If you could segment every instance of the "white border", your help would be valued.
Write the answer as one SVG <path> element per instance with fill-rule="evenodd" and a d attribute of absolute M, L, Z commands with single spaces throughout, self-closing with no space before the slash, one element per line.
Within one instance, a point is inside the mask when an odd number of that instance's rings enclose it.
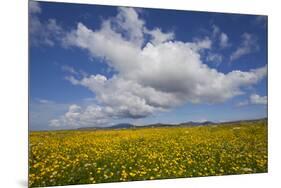
<path fill-rule="evenodd" d="M 118 5 L 159 8 L 221 12 L 256 14 L 262 14 L 269 15 L 269 80 L 269 174 L 240 175 L 215 177 L 161 180 L 118 183 L 112 183 L 91 185 L 69 186 L 67 187 L 100 187 L 104 188 L 109 187 L 133 187 L 137 188 L 150 187 L 214 187 L 219 188 L 232 187 L 236 188 L 241 187 L 280 187 L 280 181 L 278 181 L 281 173 L 280 171 L 281 151 L 279 146 L 281 142 L 280 105 L 280 65 L 281 63 L 279 59 L 280 49 L 279 45 L 281 32 L 280 25 L 280 6 L 277 0 L 232 0 L 172 0 L 170 1 L 158 0 L 57 0 L 63 2 L 73 2 L 95 4 Z M 1 153 L 0 154 L 0 187 L 26 187 L 27 171 L 27 109 L 28 105 L 27 100 L 28 77 L 27 48 L 27 0 L 7 0 L 2 2 L 0 12 L 1 36 L 1 53 L 0 84 L 1 88 L 0 97 L 1 116 L 0 142 Z"/>

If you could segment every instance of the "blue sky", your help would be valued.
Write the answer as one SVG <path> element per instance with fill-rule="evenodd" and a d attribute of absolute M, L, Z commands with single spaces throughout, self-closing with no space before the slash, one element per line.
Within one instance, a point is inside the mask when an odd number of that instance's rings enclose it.
<path fill-rule="evenodd" d="M 90 126 L 107 126 L 117 123 L 128 122 L 140 125 L 151 123 L 179 123 L 189 121 L 224 121 L 267 117 L 267 17 L 263 16 L 168 10 L 132 8 L 121 8 L 110 6 L 40 2 L 30 1 L 29 10 L 30 21 L 29 32 L 29 71 L 30 79 L 29 92 L 30 98 L 29 106 L 31 130 L 66 129 Z"/>

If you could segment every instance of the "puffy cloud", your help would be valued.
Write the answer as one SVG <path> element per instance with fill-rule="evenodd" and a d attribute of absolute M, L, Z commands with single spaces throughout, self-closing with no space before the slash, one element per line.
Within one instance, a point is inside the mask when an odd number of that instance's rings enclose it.
<path fill-rule="evenodd" d="M 197 39 L 192 42 L 170 41 L 174 38 L 174 34 L 164 33 L 158 28 L 150 30 L 145 27 L 145 22 L 139 18 L 137 12 L 133 9 L 121 8 L 115 19 L 104 20 L 100 29 L 92 30 L 88 28 L 82 23 L 77 23 L 77 28 L 67 34 L 64 40 L 65 45 L 81 48 L 87 50 L 92 57 L 103 58 L 109 67 L 115 70 L 116 74 L 109 78 L 101 74 L 86 76 L 79 78 L 75 75 L 71 75 L 66 78 L 73 84 L 84 86 L 90 90 L 95 94 L 97 102 L 94 106 L 91 105 L 86 108 L 77 108 L 74 113 L 70 108 L 67 113 L 58 119 L 56 119 L 50 124 L 57 125 L 71 125 L 76 126 L 76 124 L 84 125 L 103 123 L 112 118 L 141 118 L 151 115 L 156 112 L 161 111 L 168 110 L 174 107 L 188 103 L 212 103 L 223 102 L 235 96 L 243 94 L 243 87 L 255 84 L 267 75 L 267 66 L 245 72 L 237 70 L 225 74 L 209 67 L 201 61 L 201 52 L 205 50 L 211 49 L 212 42 L 208 37 L 201 39 Z M 150 35 L 151 40 L 144 44 L 144 35 Z"/>
<path fill-rule="evenodd" d="M 266 96 L 261 96 L 257 94 L 252 94 L 251 96 L 250 94 L 249 100 L 242 101 L 238 103 L 237 102 L 237 106 L 241 107 L 242 106 L 251 105 L 249 104 L 262 105 L 266 105 L 267 103 L 268 97 Z"/>
<path fill-rule="evenodd" d="M 96 125 L 99 126 L 103 125 L 107 123 L 107 119 L 106 114 L 102 108 L 98 106 L 92 105 L 87 106 L 85 109 L 77 105 L 73 104 L 74 105 L 70 105 L 68 111 L 57 119 L 53 119 L 49 121 L 49 125 L 52 127 L 81 127 L 86 126 L 84 127 Z"/>
<path fill-rule="evenodd" d="M 261 104 L 266 105 L 267 103 L 268 97 L 266 96 L 260 96 L 257 94 L 252 94 L 250 97 L 250 102 L 253 104 Z"/>
<path fill-rule="evenodd" d="M 125 40 L 118 34 L 111 30 L 115 34 L 107 37 L 105 37 L 106 33 L 102 29 L 98 31 L 92 31 L 82 24 L 80 22 L 76 31 L 71 33 L 72 41 L 73 45 L 89 50 L 94 57 L 98 56 L 108 59 L 107 63 L 111 66 L 118 72 L 117 77 L 127 79 L 137 83 L 143 86 L 147 86 L 165 92 L 175 92 L 192 93 L 192 91 L 201 90 L 196 92 L 198 94 L 193 94 L 195 98 L 204 94 L 202 90 L 208 90 L 210 86 L 213 86 L 215 90 L 225 88 L 220 86 L 224 84 L 217 81 L 226 82 L 230 87 L 230 91 L 238 91 L 241 85 L 255 83 L 266 74 L 266 67 L 248 72 L 234 71 L 227 74 L 219 73 L 215 69 L 211 69 L 206 65 L 201 62 L 200 57 L 199 50 L 210 47 L 210 43 L 207 39 L 202 41 L 191 43 L 185 43 L 178 41 L 171 42 L 171 41 L 156 45 L 149 43 L 142 49 L 141 48 L 137 48 L 129 42 Z M 111 40 L 112 36 L 117 37 Z M 217 86 L 211 83 L 216 82 Z M 126 55 L 123 54 L 125 50 Z M 236 86 L 233 88 L 230 86 Z M 100 45 L 101 43 L 105 45 Z"/>
<path fill-rule="evenodd" d="M 33 1 L 29 1 L 29 30 L 30 40 L 31 44 L 36 46 L 41 45 L 54 46 L 56 41 L 59 41 L 63 36 L 64 32 L 61 26 L 59 25 L 55 19 L 49 19 L 45 22 L 41 22 L 38 17 L 38 16 L 41 12 L 40 4 L 37 2 Z"/>
<path fill-rule="evenodd" d="M 241 35 L 242 41 L 239 47 L 230 55 L 230 61 L 233 61 L 238 59 L 243 56 L 256 51 L 259 50 L 259 46 L 257 42 L 257 38 L 253 35 L 248 33 L 243 33 L 242 37 Z"/>

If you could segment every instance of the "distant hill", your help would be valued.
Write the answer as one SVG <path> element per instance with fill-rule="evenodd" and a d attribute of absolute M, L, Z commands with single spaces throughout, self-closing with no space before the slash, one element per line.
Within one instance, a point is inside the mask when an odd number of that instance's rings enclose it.
<path fill-rule="evenodd" d="M 79 127 L 81 128 L 77 128 L 77 130 L 93 130 L 102 129 L 104 128 L 94 127 Z"/>
<path fill-rule="evenodd" d="M 176 126 L 176 124 L 168 124 L 158 123 L 154 123 L 156 124 L 151 124 L 139 126 L 136 127 L 140 128 L 145 127 L 143 128 L 148 127 L 149 129 L 149 127 L 153 128 L 162 127 L 167 127 Z"/>
<path fill-rule="evenodd" d="M 110 127 L 107 128 L 117 129 L 130 128 L 134 128 L 135 126 L 131 124 L 127 123 L 122 123 L 114 125 Z"/>
<path fill-rule="evenodd" d="M 148 128 L 167 127 L 182 127 L 201 126 L 215 125 L 228 124 L 232 124 L 254 122 L 263 121 L 267 121 L 267 118 L 260 118 L 262 119 L 244 120 L 231 121 L 221 122 L 214 122 L 210 121 L 196 122 L 192 121 L 176 124 L 166 124 L 160 123 L 144 125 L 140 126 L 136 126 L 132 124 L 128 123 L 122 123 L 114 125 L 107 127 L 86 127 L 78 128 L 78 130 L 90 130 L 109 129 L 121 129 L 140 128 Z"/>
<path fill-rule="evenodd" d="M 127 123 L 119 123 L 121 124 L 112 125 L 114 126 L 104 127 L 83 127 L 77 129 L 79 130 L 91 130 L 106 129 L 124 129 L 136 127 L 134 125 Z"/>
<path fill-rule="evenodd" d="M 206 121 L 200 122 L 189 121 L 189 122 L 180 123 L 179 125 L 183 126 L 181 125 L 190 126 L 196 126 L 205 125 L 218 124 L 210 121 Z"/>
<path fill-rule="evenodd" d="M 252 123 L 262 121 L 266 121 L 269 119 L 267 118 L 260 118 L 258 119 L 244 120 L 230 121 L 215 123 L 218 124 L 234 124 L 241 123 L 245 123 L 254 122 Z"/>

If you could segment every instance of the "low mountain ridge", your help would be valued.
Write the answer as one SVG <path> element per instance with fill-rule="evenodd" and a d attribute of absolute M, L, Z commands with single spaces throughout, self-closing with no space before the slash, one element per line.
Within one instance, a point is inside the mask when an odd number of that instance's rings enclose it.
<path fill-rule="evenodd" d="M 146 125 L 138 126 L 128 123 L 121 123 L 107 127 L 83 127 L 77 129 L 79 130 L 89 130 L 108 129 L 121 129 L 140 128 L 148 128 L 167 127 L 176 127 L 180 126 L 184 127 L 195 126 L 203 126 L 214 125 L 227 124 L 231 124 L 247 122 L 268 121 L 267 120 L 267 118 L 259 118 L 261 119 L 245 120 L 230 121 L 222 122 L 218 122 L 206 121 L 200 122 L 190 121 L 182 123 L 176 124 L 168 124 L 160 123 L 150 124 Z"/>

